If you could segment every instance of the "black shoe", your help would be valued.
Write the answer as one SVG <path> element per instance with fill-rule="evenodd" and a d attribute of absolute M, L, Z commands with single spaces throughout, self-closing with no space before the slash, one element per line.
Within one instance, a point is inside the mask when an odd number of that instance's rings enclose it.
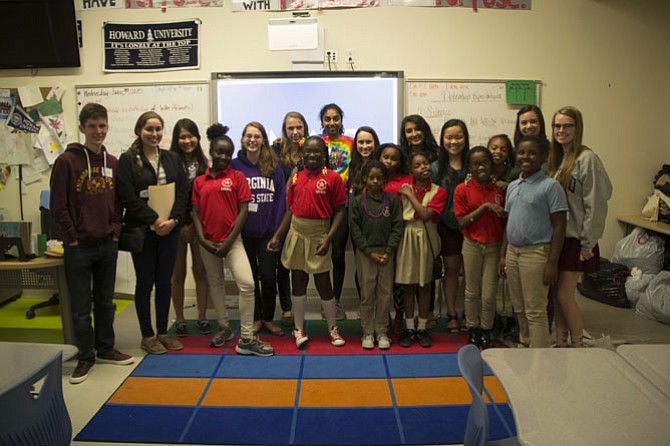
<path fill-rule="evenodd" d="M 473 344 L 477 346 L 479 346 L 480 335 L 480 331 L 479 328 L 473 328 L 470 328 L 470 331 L 468 340 L 468 344 Z"/>
<path fill-rule="evenodd" d="M 416 338 L 418 342 L 421 347 L 427 348 L 432 346 L 432 339 L 428 332 L 424 329 L 425 330 L 418 330 L 416 333 Z"/>
<path fill-rule="evenodd" d="M 405 329 L 401 336 L 399 340 L 399 345 L 403 347 L 409 347 L 411 346 L 416 335 L 416 331 L 411 329 Z"/>
<path fill-rule="evenodd" d="M 487 349 L 492 347 L 491 332 L 491 330 L 482 330 L 479 339 L 479 343 L 478 345 L 483 349 Z"/>

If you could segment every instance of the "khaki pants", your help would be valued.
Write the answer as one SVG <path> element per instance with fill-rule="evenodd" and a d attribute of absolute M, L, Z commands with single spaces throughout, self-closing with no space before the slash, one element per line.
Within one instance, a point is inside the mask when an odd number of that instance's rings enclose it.
<path fill-rule="evenodd" d="M 227 265 L 230 269 L 238 287 L 239 291 L 240 337 L 244 339 L 253 339 L 253 323 L 255 299 L 254 294 L 254 282 L 251 267 L 247 255 L 240 237 L 238 236 L 233 243 L 225 259 Z M 207 251 L 204 247 L 200 246 L 201 255 L 207 276 L 209 296 L 218 314 L 218 322 L 221 327 L 228 326 L 228 313 L 226 304 L 224 266 L 224 259 L 216 256 Z"/>
<path fill-rule="evenodd" d="M 467 328 L 481 328 L 488 331 L 492 328 L 496 311 L 496 300 L 498 285 L 498 268 L 501 243 L 481 244 L 464 237 L 462 252 L 465 275 L 465 297 L 464 304 Z"/>
<path fill-rule="evenodd" d="M 550 248 L 549 244 L 521 246 L 516 246 L 509 244 L 507 249 L 506 260 L 506 274 L 513 308 L 519 322 L 521 343 L 537 348 L 550 347 L 551 343 L 548 322 L 547 312 L 548 286 L 543 283 L 544 269 L 546 265 Z"/>
<path fill-rule="evenodd" d="M 356 250 L 356 264 L 360 287 L 361 300 L 360 305 L 360 319 L 364 334 L 387 334 L 390 308 L 390 304 L 392 297 L 395 261 L 392 255 L 388 263 L 383 266 L 374 263 L 360 250 Z"/>

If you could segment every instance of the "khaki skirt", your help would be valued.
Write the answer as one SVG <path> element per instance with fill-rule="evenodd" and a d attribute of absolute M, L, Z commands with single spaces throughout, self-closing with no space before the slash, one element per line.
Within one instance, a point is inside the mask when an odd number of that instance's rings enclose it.
<path fill-rule="evenodd" d="M 434 258 L 440 253 L 441 247 L 441 243 L 437 231 L 436 224 L 432 222 L 427 222 L 425 226 L 421 220 L 405 221 L 405 228 L 403 234 L 396 256 L 396 262 L 395 283 L 400 284 L 417 284 L 420 286 L 425 286 L 433 281 L 432 275 Z M 432 246 L 432 253 L 429 241 L 429 235 Z"/>
<path fill-rule="evenodd" d="M 326 219 L 322 220 L 301 218 L 293 215 L 290 228 L 285 241 L 281 256 L 281 262 L 287 269 L 304 271 L 309 274 L 315 274 L 332 271 L 332 261 L 331 256 L 332 246 L 329 246 L 327 253 L 322 256 L 316 255 L 316 249 L 321 240 L 326 236 L 330 228 L 330 220 Z"/>

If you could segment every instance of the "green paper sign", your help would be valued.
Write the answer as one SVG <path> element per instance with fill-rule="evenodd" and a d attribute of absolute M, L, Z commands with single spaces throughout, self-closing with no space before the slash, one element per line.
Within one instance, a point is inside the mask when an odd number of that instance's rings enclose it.
<path fill-rule="evenodd" d="M 506 80 L 506 103 L 513 105 L 537 105 L 536 84 L 534 80 Z"/>

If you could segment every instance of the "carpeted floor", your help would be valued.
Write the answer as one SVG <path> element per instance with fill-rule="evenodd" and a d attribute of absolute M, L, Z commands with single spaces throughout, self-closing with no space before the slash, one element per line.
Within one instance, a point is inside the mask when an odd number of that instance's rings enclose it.
<path fill-rule="evenodd" d="M 7 342 L 25 342 L 62 344 L 64 341 L 62 331 L 62 322 L 59 307 L 55 305 L 37 309 L 35 319 L 26 319 L 26 313 L 31 306 L 46 300 L 33 298 L 20 298 L 12 302 L 8 302 L 0 308 L 0 341 Z M 116 315 L 133 302 L 125 299 L 115 299 L 116 309 Z"/>
<path fill-rule="evenodd" d="M 407 349 L 394 345 L 384 353 L 377 349 L 366 351 L 360 347 L 360 325 L 358 321 L 345 321 L 338 324 L 348 344 L 342 348 L 331 347 L 323 321 L 309 321 L 307 328 L 310 339 L 307 350 L 296 350 L 292 336 L 262 336 L 275 347 L 276 355 L 268 358 L 248 357 L 235 354 L 234 347 L 238 338 L 218 349 L 209 348 L 210 336 L 191 336 L 183 338 L 184 350 L 163 355 L 147 355 L 82 431 L 75 437 L 76 441 L 266 445 L 350 445 L 439 444 L 462 443 L 470 400 L 468 389 L 458 370 L 455 353 L 465 341 L 465 336 L 435 332 L 433 348 L 426 349 L 416 346 Z M 516 434 L 513 419 L 504 394 L 497 380 L 486 370 L 485 385 L 489 401 L 492 440 Z M 188 324 L 195 333 L 194 323 Z"/>

